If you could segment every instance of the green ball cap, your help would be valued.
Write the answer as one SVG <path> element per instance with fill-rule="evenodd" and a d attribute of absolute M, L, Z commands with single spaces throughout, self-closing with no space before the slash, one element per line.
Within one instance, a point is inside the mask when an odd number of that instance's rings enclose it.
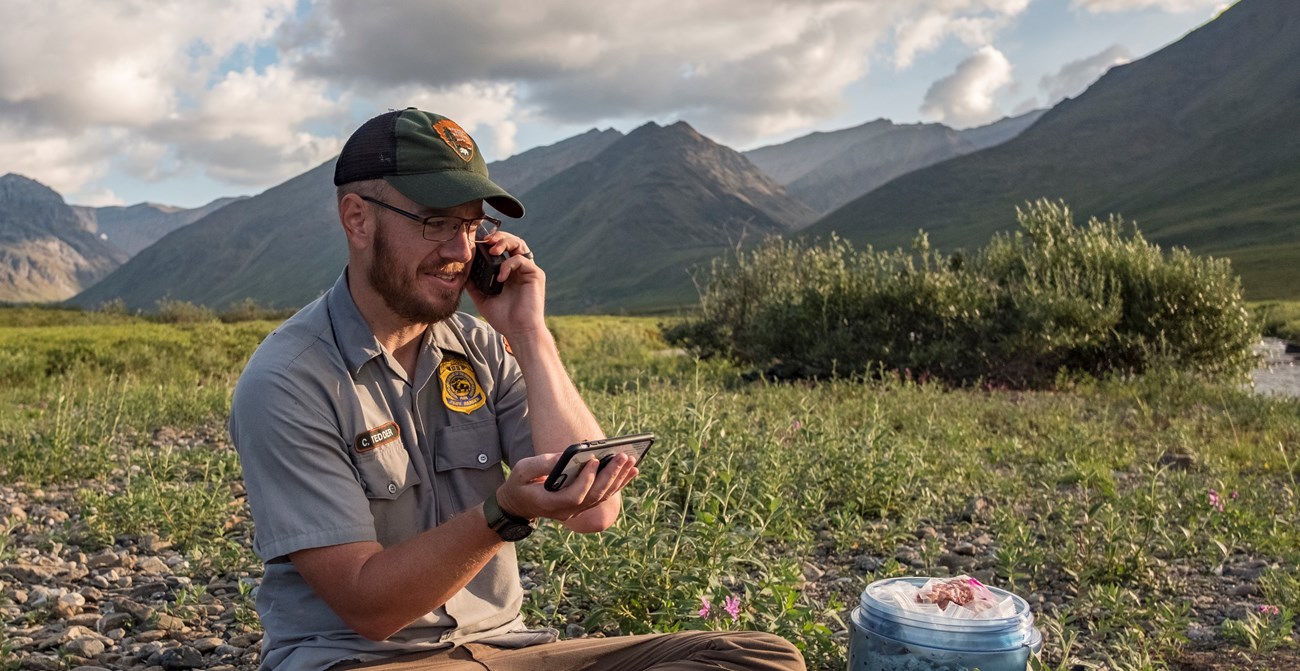
<path fill-rule="evenodd" d="M 354 181 L 382 178 L 403 195 L 420 204 L 434 208 L 450 208 L 470 201 L 483 200 L 506 216 L 518 218 L 524 215 L 524 206 L 504 189 L 489 179 L 487 166 L 474 139 L 450 118 L 412 108 L 397 112 L 390 112 L 367 121 L 347 140 L 336 165 L 335 184 L 339 185 Z"/>

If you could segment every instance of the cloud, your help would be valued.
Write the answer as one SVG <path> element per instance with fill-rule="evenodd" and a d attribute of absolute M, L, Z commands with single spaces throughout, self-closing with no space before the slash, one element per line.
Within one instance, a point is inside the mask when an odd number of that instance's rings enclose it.
<path fill-rule="evenodd" d="M 146 182 L 201 174 L 235 186 L 266 187 L 329 159 L 357 123 L 356 114 L 412 104 L 449 112 L 501 157 L 517 151 L 519 124 L 595 125 L 629 120 L 688 121 L 712 137 L 735 145 L 805 126 L 841 113 L 846 89 L 866 75 L 879 53 L 899 67 L 953 39 L 973 47 L 989 43 L 1025 8 L 1029 0 L 723 0 L 672 7 L 650 0 L 609 3 L 569 0 L 540 3 L 463 3 L 450 0 L 398 3 L 361 3 L 344 0 L 229 0 L 225 2 L 47 0 L 10 3 L 0 27 L 0 170 L 22 171 L 74 194 L 114 169 Z"/>
<path fill-rule="evenodd" d="M 287 68 L 272 66 L 260 73 L 251 68 L 230 72 L 202 98 L 196 111 L 157 125 L 147 133 L 152 139 L 175 147 L 179 161 L 200 164 L 210 177 L 233 184 L 248 186 L 263 186 L 297 175 L 322 163 L 338 153 L 342 146 L 341 131 L 350 122 L 345 113 L 346 103 L 331 99 L 320 81 L 303 81 Z M 314 132 L 308 129 L 316 123 L 331 129 L 329 133 Z"/>
<path fill-rule="evenodd" d="M 684 119 L 723 141 L 740 142 L 802 126 L 840 112 L 846 87 L 867 74 L 873 52 L 893 38 L 905 60 L 937 46 L 952 35 L 971 44 L 987 42 L 1029 0 L 925 0 L 907 3 L 884 0 L 787 2 L 783 0 L 755 0 L 672 5 L 648 0 L 596 3 L 585 0 L 561 0 L 545 3 L 359 3 L 336 0 L 321 2 L 311 16 L 284 26 L 277 44 L 300 72 L 362 95 L 379 90 L 417 86 L 433 95 L 455 96 L 460 87 L 511 84 L 516 113 L 562 124 L 596 124 L 612 119 Z M 895 34 L 892 25 L 915 25 Z"/>
<path fill-rule="evenodd" d="M 91 180 L 104 176 L 119 158 L 132 175 L 158 179 L 167 171 L 148 168 L 147 158 L 166 154 L 150 147 L 150 136 L 199 108 L 218 72 L 235 60 L 251 57 L 251 46 L 269 40 L 294 8 L 294 0 L 231 0 L 223 3 L 97 1 L 52 0 L 45 2 L 8 3 L 0 31 L 0 171 L 15 171 L 43 181 L 62 193 L 76 193 Z M 101 190 L 89 196 L 106 199 Z"/>
<path fill-rule="evenodd" d="M 98 207 L 121 206 L 126 204 L 124 200 L 106 187 L 96 187 L 71 194 L 65 198 L 68 203 L 85 206 Z"/>
<path fill-rule="evenodd" d="M 920 109 L 923 115 L 957 128 L 980 125 L 994 121 L 1002 116 L 994 103 L 994 93 L 1012 83 L 1012 66 L 1005 56 L 991 45 L 985 45 L 959 64 L 953 74 L 935 81 L 927 91 Z"/>
<path fill-rule="evenodd" d="M 895 66 L 903 70 L 911 65 L 915 56 L 935 48 L 950 36 L 954 36 L 967 46 L 978 47 L 992 43 L 994 37 L 1028 6 L 1029 0 L 943 0 L 932 3 L 915 19 L 901 21 L 897 24 L 894 57 Z"/>
<path fill-rule="evenodd" d="M 1221 9 L 1224 5 L 1223 0 L 1071 0 L 1071 7 L 1077 9 L 1083 9 L 1091 13 L 1106 13 L 1127 12 L 1155 8 L 1168 12 L 1179 13 L 1197 11 L 1204 9 Z"/>
<path fill-rule="evenodd" d="M 1116 44 L 1094 55 L 1067 63 L 1055 74 L 1042 76 L 1039 87 L 1047 97 L 1047 105 L 1051 106 L 1065 98 L 1075 96 L 1082 92 L 1113 66 L 1130 62 L 1133 58 L 1131 53 L 1125 46 Z"/>

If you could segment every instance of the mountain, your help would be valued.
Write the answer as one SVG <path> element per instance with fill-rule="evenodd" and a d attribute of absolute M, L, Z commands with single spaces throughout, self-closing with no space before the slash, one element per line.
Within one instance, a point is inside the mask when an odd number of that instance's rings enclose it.
<path fill-rule="evenodd" d="M 142 203 L 126 207 L 114 206 L 104 207 L 72 206 L 73 210 L 89 230 L 102 234 L 109 243 L 132 255 L 136 254 L 171 231 L 194 222 L 239 198 L 221 198 L 201 207 L 189 209 L 151 203 Z"/>
<path fill-rule="evenodd" d="M 556 175 L 527 192 L 528 216 L 517 226 L 548 274 L 548 308 L 553 312 L 600 312 L 670 308 L 694 303 L 698 298 L 689 270 L 740 245 L 768 235 L 790 233 L 815 219 L 817 214 L 787 194 L 785 190 L 738 153 L 699 134 L 683 121 L 664 127 L 652 123 L 641 126 L 594 157 Z"/>
<path fill-rule="evenodd" d="M 551 145 L 533 148 L 506 159 L 489 163 L 488 168 L 492 179 L 509 192 L 519 197 L 547 179 L 578 163 L 591 159 L 622 137 L 622 133 L 613 129 L 600 130 L 593 129 Z"/>
<path fill-rule="evenodd" d="M 1017 117 L 1007 118 L 983 127 L 961 131 L 954 130 L 942 124 L 898 124 L 882 119 L 839 131 L 813 133 L 782 144 L 760 148 L 744 153 L 754 164 L 786 187 L 792 195 L 824 214 L 874 189 L 896 177 L 948 159 L 1001 143 L 1020 133 L 1040 117 L 1044 111 L 1038 110 Z"/>
<path fill-rule="evenodd" d="M 1063 101 L 1021 134 L 1003 144 L 904 175 L 829 214 L 806 231 L 810 235 L 838 234 L 855 242 L 888 247 L 906 245 L 919 227 L 927 231 L 933 245 L 944 250 L 983 245 L 995 231 L 1013 228 L 1015 206 L 1042 197 L 1063 199 L 1083 218 L 1117 213 L 1137 223 L 1148 240 L 1232 259 L 1251 299 L 1300 296 L 1300 158 L 1300 53 L 1300 4 L 1290 0 L 1242 0 L 1216 19 L 1152 55 L 1112 69 L 1079 97 Z"/>
<path fill-rule="evenodd" d="M 526 191 L 527 217 L 506 226 L 527 238 L 548 276 L 548 309 L 554 313 L 678 307 L 698 299 L 687 269 L 744 241 L 792 231 L 814 220 L 817 214 L 793 199 L 739 154 L 704 137 L 683 122 L 666 127 L 647 124 Z M 129 308 L 153 309 L 159 299 L 183 300 L 220 308 L 249 297 L 264 305 L 292 307 L 308 303 L 333 283 L 346 261 L 346 249 L 336 215 L 332 161 L 257 196 L 231 203 L 194 223 L 169 233 L 72 301 L 88 307 L 121 297 Z"/>
<path fill-rule="evenodd" d="M 84 227 L 83 223 L 58 193 L 38 182 L 16 174 L 0 176 L 0 301 L 25 302 L 62 301 L 103 277 L 126 259 L 126 253 L 111 246 Z"/>
<path fill-rule="evenodd" d="M 220 309 L 248 297 L 270 307 L 298 307 L 312 300 L 333 283 L 346 263 L 346 246 L 338 223 L 332 160 L 259 195 L 228 204 L 192 224 L 169 233 L 71 301 L 76 304 L 94 306 L 120 297 L 129 308 L 152 310 L 160 299 L 183 300 Z"/>

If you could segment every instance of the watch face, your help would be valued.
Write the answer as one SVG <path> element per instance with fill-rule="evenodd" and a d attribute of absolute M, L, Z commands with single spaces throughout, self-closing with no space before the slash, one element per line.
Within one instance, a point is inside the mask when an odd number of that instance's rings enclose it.
<path fill-rule="evenodd" d="M 533 532 L 533 527 L 527 524 L 520 524 L 510 523 L 497 530 L 502 539 L 512 543 L 528 537 Z"/>

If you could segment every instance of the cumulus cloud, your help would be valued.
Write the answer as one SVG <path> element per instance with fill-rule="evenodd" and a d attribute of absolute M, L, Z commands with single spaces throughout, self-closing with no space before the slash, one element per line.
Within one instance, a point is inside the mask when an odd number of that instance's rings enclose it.
<path fill-rule="evenodd" d="M 162 155 L 149 146 L 148 136 L 192 112 L 208 94 L 208 85 L 218 70 L 259 42 L 268 41 L 294 8 L 294 0 L 232 0 L 220 3 L 158 2 L 145 5 L 135 2 L 51 0 L 47 2 L 8 3 L 0 29 L 0 139 L 0 171 L 20 172 L 45 182 L 63 193 L 77 193 L 88 181 L 101 177 L 124 155 L 130 173 L 152 179 L 162 174 L 143 163 L 150 157 Z M 110 199 L 102 190 L 86 194 L 101 201 Z"/>
<path fill-rule="evenodd" d="M 922 115 L 958 128 L 976 126 L 994 121 L 1002 116 L 994 101 L 994 96 L 999 90 L 1012 84 L 1012 66 L 1005 56 L 991 45 L 985 45 L 959 64 L 953 74 L 936 81 L 927 90 L 921 109 Z"/>
<path fill-rule="evenodd" d="M 1133 58 L 1131 53 L 1125 46 L 1116 44 L 1092 56 L 1069 62 L 1054 74 L 1043 76 L 1038 87 L 1047 96 L 1047 106 L 1053 105 L 1065 98 L 1078 95 L 1114 66 L 1130 62 Z"/>
<path fill-rule="evenodd" d="M 481 138 L 497 157 L 515 152 L 519 123 L 596 124 L 624 119 L 687 120 L 709 135 L 734 145 L 805 126 L 841 113 L 846 88 L 866 75 L 877 53 L 900 67 L 951 39 L 974 47 L 990 43 L 1030 0 L 820 0 L 723 0 L 672 7 L 650 0 L 628 0 L 618 3 L 566 0 L 543 3 L 471 3 L 437 0 L 415 3 L 361 3 L 344 0 L 233 0 L 209 2 L 114 0 L 11 3 L 0 29 L 0 170 L 21 171 L 75 193 L 114 169 L 146 182 L 197 174 L 242 187 L 266 187 L 325 161 L 338 150 L 362 112 L 415 104 L 447 112 Z M 979 102 L 938 106 L 951 120 L 976 115 Z M 87 189 L 87 197 L 111 198 Z"/>
<path fill-rule="evenodd" d="M 924 0 L 907 4 L 886 0 L 791 2 L 772 0 L 696 3 L 668 8 L 661 2 L 636 0 L 614 3 L 566 0 L 544 3 L 359 3 L 336 0 L 318 5 L 315 14 L 282 30 L 279 46 L 303 73 L 349 89 L 416 86 L 448 96 L 459 86 L 522 82 L 512 90 L 518 112 L 557 122 L 575 124 L 630 117 L 666 119 L 685 118 L 705 132 L 724 141 L 740 142 L 802 126 L 840 112 L 844 90 L 867 73 L 871 54 L 892 39 L 905 62 L 952 36 L 970 43 L 987 41 L 1009 18 L 1022 11 L 1029 0 Z"/>
<path fill-rule="evenodd" d="M 1157 8 L 1164 11 L 1178 13 L 1196 11 L 1207 9 L 1220 9 L 1226 4 L 1221 0 L 1071 0 L 1071 7 L 1085 10 L 1092 13 L 1121 12 L 1126 12 L 1152 8 Z"/>
<path fill-rule="evenodd" d="M 915 56 L 935 48 L 949 36 L 955 37 L 968 46 L 979 47 L 991 43 L 996 34 L 1004 28 L 1027 7 L 1029 0 L 940 0 L 936 2 L 926 3 L 916 18 L 905 18 L 897 24 L 894 57 L 895 67 L 905 68 L 910 66 Z"/>

